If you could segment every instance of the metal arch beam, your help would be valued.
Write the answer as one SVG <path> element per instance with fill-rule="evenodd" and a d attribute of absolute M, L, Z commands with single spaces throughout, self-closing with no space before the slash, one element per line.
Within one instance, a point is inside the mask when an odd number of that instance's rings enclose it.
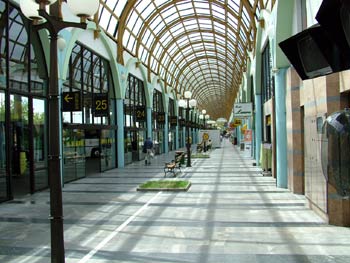
<path fill-rule="evenodd" d="M 192 90 L 193 97 L 196 97 L 196 94 L 201 92 L 201 89 L 205 89 L 207 87 L 215 87 L 219 90 L 217 91 L 223 92 L 227 90 L 230 86 L 230 82 L 227 81 L 224 77 L 225 76 L 214 76 L 217 77 L 210 80 L 202 79 L 200 81 L 194 82 L 193 83 L 194 88 Z"/>
<path fill-rule="evenodd" d="M 209 58 L 218 59 L 216 60 L 223 62 L 221 63 L 225 63 L 225 61 L 220 58 L 219 58 L 212 56 L 198 56 L 200 57 L 196 57 L 191 60 L 187 61 L 188 62 L 184 65 L 183 65 L 181 70 L 179 74 L 180 75 L 182 75 L 182 72 L 188 67 L 192 64 L 200 60 Z M 232 79 L 237 81 L 236 82 L 232 84 L 239 84 L 239 80 L 237 77 Z M 179 86 L 178 80 L 176 80 L 176 87 Z M 180 94 L 181 92 L 181 87 L 179 92 Z M 234 75 L 234 72 L 232 72 L 232 75 Z M 240 74 L 237 74 L 238 77 L 239 77 Z M 185 86 L 187 85 L 182 85 Z"/>
<path fill-rule="evenodd" d="M 111 17 L 109 18 L 108 27 L 113 16 L 118 22 L 119 18 L 118 17 L 114 12 L 118 4 L 118 2 L 116 2 L 114 7 L 112 8 L 108 5 L 107 5 L 106 1 L 102 1 L 100 0 L 100 4 L 102 7 L 101 9 L 100 7 L 101 13 L 99 13 L 99 16 L 104 12 L 104 8 L 105 9 L 110 13 Z M 118 24 L 115 28 L 114 34 L 109 33 L 106 29 L 106 33 L 110 36 L 114 38 L 118 28 Z M 100 17 L 99 17 L 98 21 L 100 24 L 100 21 L 101 17 Z"/>
<path fill-rule="evenodd" d="M 186 82 L 191 82 L 192 77 L 190 77 L 185 80 L 181 77 L 180 73 L 181 74 L 185 76 L 189 76 L 190 74 L 195 75 L 197 76 L 198 74 L 207 76 L 208 79 L 208 75 L 206 75 L 209 71 L 211 75 L 215 75 L 232 74 L 235 70 L 239 70 L 235 67 L 238 65 L 231 63 L 227 63 L 224 68 L 223 63 L 218 63 L 218 61 L 226 61 L 226 58 L 222 56 L 223 57 L 214 57 L 214 55 L 204 55 L 204 53 L 200 60 L 201 61 L 205 60 L 204 61 L 204 63 L 208 63 L 208 60 L 211 66 L 212 67 L 202 67 L 199 65 L 197 65 L 197 69 L 195 72 L 193 67 L 188 68 L 181 71 L 175 76 L 174 76 L 176 83 L 180 83 L 184 84 Z M 230 80 L 232 78 L 227 77 L 227 80 Z M 218 72 L 221 72 L 221 74 L 214 74 Z M 197 64 L 199 64 L 200 63 L 198 59 Z M 209 59 L 205 59 L 206 57 Z M 211 60 L 215 60 L 215 62 L 213 61 Z"/>
<path fill-rule="evenodd" d="M 223 34 L 219 32 L 213 32 L 213 30 L 204 30 L 194 29 L 196 30 L 191 30 L 178 35 L 176 38 L 174 38 L 172 42 L 168 42 L 170 43 L 164 47 L 166 49 L 164 50 L 169 50 L 171 46 L 175 44 L 176 41 L 185 36 L 190 36 L 191 34 L 198 33 L 214 33 L 214 34 L 226 39 L 228 43 L 229 42 L 231 42 L 233 44 L 236 44 L 230 40 L 228 40 L 226 36 Z M 166 54 L 166 52 L 163 52 L 159 59 L 161 62 Z M 160 70 L 161 63 L 158 64 L 157 74 L 159 74 Z M 169 66 L 169 62 L 168 64 L 163 66 L 166 68 Z M 179 53 L 179 49 L 178 51 L 174 54 Z M 229 53 L 232 53 L 230 49 L 227 49 L 231 52 Z M 222 44 L 221 46 L 223 46 Z M 233 46 L 235 45 L 231 45 Z"/>
<path fill-rule="evenodd" d="M 214 77 L 210 80 L 209 81 L 205 78 L 196 78 L 197 75 L 196 72 L 193 72 L 193 76 L 191 77 L 190 81 L 192 80 L 194 81 L 190 82 L 195 84 L 192 86 L 202 85 L 203 82 L 210 83 L 215 83 L 219 82 L 221 83 L 225 83 L 224 87 L 225 86 L 230 86 L 226 84 L 229 83 L 234 79 L 232 77 L 229 82 L 228 82 L 226 77 L 222 74 L 218 74 L 218 71 L 217 71 L 213 73 L 213 75 Z M 200 80 L 194 80 L 193 78 L 199 79 Z"/>
<path fill-rule="evenodd" d="M 205 43 L 211 43 L 221 47 L 225 50 L 226 45 L 225 44 L 220 42 L 216 42 L 213 40 L 206 40 L 204 41 L 200 40 L 196 40 L 198 41 L 190 42 L 189 45 L 191 45 L 200 44 L 204 42 Z M 233 54 L 230 49 L 226 49 L 227 53 L 228 53 L 232 56 L 229 56 L 225 53 L 220 52 L 222 51 L 217 50 L 216 53 L 220 54 L 227 58 L 231 59 L 233 62 L 237 54 Z M 190 47 L 186 46 L 184 48 L 180 48 L 173 54 L 172 55 L 172 60 L 176 60 L 176 57 L 186 49 Z M 157 74 L 161 73 L 160 72 L 160 67 L 162 66 L 166 69 L 168 69 L 169 65 L 171 62 L 170 58 L 168 62 L 169 63 L 162 65 L 159 62 L 158 67 Z M 239 56 L 242 61 L 246 61 L 244 55 L 243 57 L 240 51 L 237 52 L 239 52 Z M 164 51 L 162 55 L 159 59 L 161 62 L 165 54 L 165 52 Z M 172 75 L 174 79 L 178 79 L 176 74 L 169 74 Z M 168 71 L 166 70 L 165 78 L 165 80 L 168 74 Z M 205 49 L 204 49 L 203 51 L 209 51 Z M 172 85 L 172 84 L 173 83 L 169 84 Z"/>
<path fill-rule="evenodd" d="M 192 91 L 192 93 L 193 97 L 197 97 L 202 91 L 204 89 L 214 88 L 221 93 L 227 91 L 227 88 L 225 84 L 224 79 L 220 79 L 218 80 L 213 80 L 209 82 L 205 82 L 203 81 L 196 83 L 195 87 Z"/>
<path fill-rule="evenodd" d="M 152 58 L 151 54 L 153 54 L 154 50 L 161 38 L 165 33 L 169 31 L 169 28 L 177 25 L 177 24 L 185 22 L 189 20 L 194 20 L 202 18 L 208 19 L 208 20 L 217 22 L 230 29 L 230 31 L 235 33 L 237 41 L 234 46 L 235 46 L 237 51 L 241 51 L 236 47 L 239 45 L 241 46 L 243 51 L 245 51 L 244 57 L 245 56 L 246 58 L 248 54 L 247 50 L 247 46 L 245 49 L 245 45 L 240 36 L 239 32 L 234 28 L 226 24 L 224 20 L 216 19 L 217 18 L 214 19 L 207 15 L 192 15 L 190 16 L 186 16 L 186 18 L 180 18 L 176 20 L 172 21 L 171 25 L 164 28 L 168 30 L 163 30 L 159 32 L 157 36 L 155 37 L 150 49 L 149 50 L 150 55 L 148 57 L 147 66 L 149 69 L 149 75 L 151 72 L 150 66 L 151 62 L 151 58 Z M 137 46 L 135 50 L 139 50 L 139 46 Z M 246 35 L 248 40 L 250 35 Z M 248 41 L 248 45 L 250 43 L 249 39 Z"/>
<path fill-rule="evenodd" d="M 138 0 L 129 0 L 126 5 L 121 15 L 118 25 L 119 27 L 117 37 L 117 60 L 120 64 L 124 65 L 123 53 L 124 49 L 122 40 L 123 38 L 126 26 L 126 21 L 132 11 L 132 9 L 137 1 Z M 251 18 L 250 25 L 253 29 L 257 30 L 256 29 L 253 10 L 252 11 L 251 6 L 248 1 L 243 0 L 239 3 L 242 5 L 242 2 Z M 250 35 L 246 34 L 247 38 L 250 43 Z M 236 34 L 238 40 L 241 40 L 239 34 Z M 242 49 L 246 51 L 243 44 Z M 175 2 L 181 2 L 181 0 L 177 1 Z M 151 53 L 148 55 L 150 56 L 153 54 Z M 231 9 L 227 9 L 225 10 L 229 10 Z M 255 39 L 253 39 L 254 43 Z M 248 48 L 250 48 L 249 45 Z M 139 41 L 139 36 L 138 39 Z"/>
<path fill-rule="evenodd" d="M 118 30 L 118 35 L 117 40 L 118 46 L 117 55 L 117 59 L 119 63 L 124 64 L 123 57 L 123 43 L 122 39 L 125 31 L 126 26 L 126 22 L 129 16 L 133 9 L 133 8 L 137 1 L 136 0 L 132 0 L 127 2 L 121 15 L 120 20 L 118 24 L 119 29 Z M 251 18 L 250 25 L 255 24 L 254 15 L 251 9 L 250 3 L 248 6 L 243 0 L 243 5 L 245 5 L 248 13 L 250 13 Z M 143 35 L 145 31 L 148 27 L 146 25 L 142 30 L 137 38 L 137 45 L 142 44 L 140 39 Z M 151 69 L 150 68 L 150 59 L 154 50 L 154 47 L 148 55 L 149 57 L 147 67 L 148 65 L 148 78 L 150 78 Z M 239 42 L 241 40 L 240 36 L 238 32 L 236 32 L 236 38 Z M 224 11 L 228 12 L 232 10 L 223 5 Z M 153 15 L 155 17 L 161 13 L 158 9 L 157 12 L 154 12 Z M 250 41 L 250 37 L 247 31 L 245 32 L 246 38 Z M 173 5 L 173 2 L 163 6 L 163 8 Z M 230 13 L 237 18 L 235 11 Z M 195 16 L 195 19 L 198 19 L 204 16 Z M 135 49 L 138 55 L 139 46 Z M 149 18 L 148 21 L 152 21 L 152 18 Z M 174 3 L 181 2 L 181 0 L 179 0 Z M 181 19 L 179 20 L 183 22 L 185 20 Z M 217 21 L 216 19 L 212 19 L 212 21 Z M 246 50 L 244 46 L 241 49 Z M 165 28 L 169 28 L 168 24 Z M 242 7 L 242 0 L 240 4 Z M 162 61 L 157 62 L 160 64 Z M 234 32 L 236 30 L 231 30 Z M 236 20 L 240 21 L 239 19 Z M 248 11 L 251 10 L 251 12 Z M 236 47 L 237 49 L 237 44 Z"/>
<path fill-rule="evenodd" d="M 174 1 L 170 1 L 161 6 L 157 11 L 148 16 L 146 21 L 144 21 L 146 25 L 149 25 L 153 20 L 156 17 L 162 13 L 162 11 L 168 9 L 168 7 L 173 6 L 175 6 L 178 2 L 182 2 L 185 0 L 172 0 Z M 221 2 L 214 0 L 213 0 L 209 2 L 216 3 L 233 16 L 238 20 L 240 19 L 240 17 L 238 13 L 232 12 L 232 9 L 228 9 L 226 5 L 221 3 Z M 140 30 L 139 39 L 142 39 L 147 29 L 147 27 L 145 26 Z M 140 42 L 138 42 L 136 46 L 136 52 L 138 52 L 140 46 Z M 166 29 L 170 29 L 169 28 L 166 24 Z M 247 36 L 249 32 L 245 32 L 246 34 Z M 199 16 L 195 15 L 193 16 L 197 17 Z M 138 53 L 135 54 L 138 55 Z M 163 31 L 165 30 L 160 30 Z"/>
<path fill-rule="evenodd" d="M 225 63 L 225 60 L 223 60 L 220 58 L 214 56 L 210 56 L 202 55 L 204 56 L 195 57 L 192 59 L 186 62 L 182 67 L 179 73 L 180 76 L 184 70 L 192 64 L 200 60 L 205 59 L 205 60 L 209 58 L 215 59 L 222 62 L 223 63 Z M 177 87 L 179 84 L 177 79 L 175 87 L 174 85 L 175 90 L 177 90 Z M 234 70 L 232 70 L 232 74 L 234 74 Z M 180 88 L 179 93 L 181 93 L 181 89 Z"/>
<path fill-rule="evenodd" d="M 232 106 L 234 102 L 235 97 L 234 99 L 232 96 L 229 97 L 233 98 L 225 101 L 223 101 L 219 98 L 211 97 L 210 95 L 206 95 L 206 97 L 197 99 L 197 104 L 199 108 L 205 108 L 212 118 L 216 118 L 224 116 L 228 118 L 232 109 Z M 213 99 L 210 104 L 208 102 L 208 98 L 213 98 Z M 217 105 L 221 105 L 218 108 Z"/>
<path fill-rule="evenodd" d="M 124 52 L 123 42 L 123 38 L 126 27 L 126 22 L 129 16 L 132 11 L 134 6 L 138 0 L 128 0 L 120 17 L 118 24 L 117 39 L 116 38 L 117 44 L 117 62 L 121 64 L 122 65 L 124 65 L 123 50 Z"/>
<path fill-rule="evenodd" d="M 188 62 L 184 65 L 182 67 L 179 73 L 179 75 L 182 75 L 183 71 L 187 68 L 191 66 L 190 65 L 196 62 L 204 59 L 205 60 L 209 58 L 214 59 L 215 59 L 222 62 L 223 63 L 225 63 L 225 61 L 220 58 L 212 56 L 207 56 L 203 55 L 203 56 L 196 57 L 191 60 L 187 61 Z M 231 84 L 234 84 L 239 85 L 239 78 L 240 74 L 236 64 L 233 65 L 237 68 L 236 69 L 232 69 L 232 75 L 235 76 L 234 72 L 238 72 L 236 75 L 236 77 L 233 77 L 233 80 L 238 80 L 234 83 Z M 174 88 L 178 86 L 179 86 L 179 80 L 176 80 L 176 84 L 173 86 Z M 183 83 L 182 83 L 183 85 L 185 84 Z"/>
<path fill-rule="evenodd" d="M 233 89 L 237 88 L 236 82 L 237 84 L 239 81 L 238 79 L 233 77 L 231 81 L 230 82 L 229 84 L 226 80 L 225 83 L 226 83 L 225 86 L 226 89 Z M 191 87 L 193 87 L 199 84 L 197 83 L 190 83 L 192 84 Z M 184 86 L 186 86 L 185 84 Z"/>
<path fill-rule="evenodd" d="M 212 87 L 211 89 L 207 88 L 206 87 L 205 92 L 200 93 L 200 95 L 197 95 L 196 99 L 199 101 L 204 101 L 204 100 L 208 101 L 209 99 L 207 98 L 215 99 L 219 98 L 221 101 L 221 103 L 223 103 L 227 100 L 225 98 L 224 102 L 223 99 L 225 95 L 224 93 L 219 94 L 217 90 L 217 89 Z"/>
<path fill-rule="evenodd" d="M 216 83 L 209 83 L 206 85 L 204 85 L 195 89 L 194 88 L 192 95 L 194 92 L 196 96 L 193 97 L 199 98 L 203 95 L 201 94 L 206 94 L 213 91 L 216 94 L 214 95 L 220 96 L 225 94 L 228 90 L 224 88 L 221 88 L 220 81 L 219 83 L 215 82 Z"/>
<path fill-rule="evenodd" d="M 213 85 L 217 86 L 217 85 L 221 86 L 220 90 L 226 90 L 229 86 L 227 81 L 225 77 L 221 75 L 221 76 L 218 74 L 216 74 L 215 78 L 213 78 L 210 80 L 209 81 L 204 78 L 201 79 L 193 82 L 195 87 L 192 91 L 193 91 L 193 95 L 195 98 L 195 92 L 198 88 L 197 87 L 202 87 L 206 86 L 207 87 Z"/>
<path fill-rule="evenodd" d="M 202 55 L 208 56 L 208 55 L 204 53 L 208 53 L 207 52 L 221 55 L 215 57 L 217 58 L 221 56 L 227 59 L 225 65 L 228 66 L 228 70 L 227 71 L 234 69 L 233 65 L 235 64 L 233 63 L 227 63 L 227 61 L 229 61 L 233 60 L 233 57 L 231 56 L 227 56 L 227 52 L 226 54 L 219 50 L 212 49 L 208 50 L 194 50 L 195 53 L 198 53 L 195 51 L 200 51 Z M 169 70 L 167 70 L 165 76 L 166 80 L 168 74 L 171 75 L 173 79 L 178 79 L 179 75 L 178 72 L 180 71 L 174 71 L 173 74 L 169 74 Z M 180 52 L 184 51 L 184 49 L 181 49 L 174 54 L 174 60 Z M 198 44 L 203 42 L 199 40 L 199 41 L 193 42 L 190 44 Z M 215 65 L 208 61 L 207 60 L 207 64 L 210 65 Z M 181 68 L 181 64 L 177 64 L 177 68 Z M 226 47 L 220 43 L 219 46 L 224 47 Z M 212 43 L 214 42 L 205 41 L 205 42 Z M 174 82 L 170 82 L 170 85 L 174 84 L 172 83 Z M 170 62 L 166 65 L 169 66 Z M 215 71 L 215 68 L 213 68 L 213 71 Z M 217 62 L 216 65 L 218 65 Z M 232 55 L 234 54 L 229 54 Z"/>

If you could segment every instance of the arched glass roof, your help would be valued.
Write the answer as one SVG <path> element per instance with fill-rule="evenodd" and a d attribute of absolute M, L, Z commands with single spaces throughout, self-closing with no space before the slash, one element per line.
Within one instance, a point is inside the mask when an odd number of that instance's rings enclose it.
<path fill-rule="evenodd" d="M 148 81 L 151 81 L 151 72 L 157 75 L 164 81 L 166 89 L 173 88 L 180 98 L 185 90 L 191 90 L 195 99 L 197 99 L 199 108 L 205 108 L 213 118 L 224 117 L 229 117 L 246 65 L 248 53 L 255 48 L 257 18 L 260 10 L 266 8 L 271 9 L 276 0 L 153 0 L 100 0 L 99 24 L 118 44 L 117 58 L 119 63 L 124 64 L 123 52 L 127 51 L 139 59 L 148 69 Z"/>

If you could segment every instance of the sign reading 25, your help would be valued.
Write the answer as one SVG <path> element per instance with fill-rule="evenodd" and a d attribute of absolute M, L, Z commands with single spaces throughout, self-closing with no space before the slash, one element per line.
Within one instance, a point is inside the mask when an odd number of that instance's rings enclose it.
<path fill-rule="evenodd" d="M 99 94 L 94 94 L 93 99 L 93 108 L 94 116 L 99 117 L 108 116 L 109 114 L 109 105 L 108 94 L 106 93 L 97 93 Z"/>

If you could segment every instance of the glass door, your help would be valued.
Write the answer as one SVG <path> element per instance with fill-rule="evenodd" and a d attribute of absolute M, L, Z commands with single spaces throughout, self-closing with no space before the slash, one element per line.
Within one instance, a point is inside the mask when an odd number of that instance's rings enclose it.
<path fill-rule="evenodd" d="M 125 164 L 129 164 L 132 163 L 132 131 L 128 130 L 127 129 L 124 133 L 124 154 Z"/>
<path fill-rule="evenodd" d="M 30 194 L 30 180 L 29 157 L 29 109 L 28 98 L 20 95 L 14 95 L 14 94 L 10 96 L 10 101 L 11 115 L 10 126 L 11 130 L 10 134 L 11 138 L 10 140 L 12 160 L 11 161 L 11 176 L 13 196 L 17 197 L 23 195 Z"/>
<path fill-rule="evenodd" d="M 46 125 L 45 106 L 45 101 L 42 99 L 33 99 L 33 127 L 32 131 L 33 135 L 33 149 L 34 171 L 34 177 L 35 191 L 49 187 L 48 186 L 48 174 L 47 151 L 47 142 L 46 133 L 47 129 Z"/>
<path fill-rule="evenodd" d="M 5 125 L 5 93 L 2 91 L 0 91 L 0 200 L 4 200 L 8 199 L 7 188 L 8 190 L 7 184 L 8 184 L 7 180 L 6 171 L 6 146 Z"/>
<path fill-rule="evenodd" d="M 64 183 L 79 179 L 86 176 L 85 161 L 85 137 L 83 129 L 74 129 L 64 128 L 63 131 L 63 173 Z"/>
<path fill-rule="evenodd" d="M 115 130 L 101 130 L 100 142 L 101 148 L 100 162 L 101 172 L 112 169 L 116 167 L 116 143 L 114 137 L 115 139 Z"/>

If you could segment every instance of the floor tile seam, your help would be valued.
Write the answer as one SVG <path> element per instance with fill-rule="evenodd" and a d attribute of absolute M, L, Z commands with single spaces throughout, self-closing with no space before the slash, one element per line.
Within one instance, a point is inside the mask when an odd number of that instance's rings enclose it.
<path fill-rule="evenodd" d="M 303 258 L 311 257 L 322 258 L 324 257 L 329 258 L 329 256 L 350 258 L 348 254 L 333 254 L 329 255 L 326 251 L 324 254 L 311 254 L 309 253 L 305 254 L 289 252 L 275 251 L 268 251 L 264 254 L 260 252 L 258 253 L 247 253 L 243 251 L 241 253 L 237 251 L 233 252 L 225 251 L 226 252 L 220 251 L 216 252 L 210 251 L 202 251 L 202 253 L 211 257 L 218 258 L 230 256 L 230 257 L 234 256 L 261 257 L 272 257 L 276 256 L 281 257 L 292 257 L 299 256 Z M 192 255 L 198 258 L 198 251 L 197 253 L 186 251 L 180 253 L 177 251 L 172 252 L 168 250 L 167 252 L 147 251 L 131 251 L 127 250 L 109 251 L 108 249 L 96 254 L 96 258 L 103 259 L 108 251 L 114 257 L 118 255 L 123 255 L 129 257 L 140 255 L 144 255 L 151 256 L 154 252 L 157 256 L 184 255 Z M 66 260 L 73 259 L 78 259 L 88 251 L 87 249 L 79 248 L 74 249 L 72 248 L 66 248 Z M 42 248 L 42 253 L 28 258 L 45 258 L 49 256 L 49 248 Z M 17 247 L 16 249 L 18 253 L 25 253 L 25 250 L 29 252 L 35 248 L 33 247 L 25 247 Z M 7 254 L 3 253 L 3 255 L 13 256 L 16 257 L 16 255 Z M 11 248 L 5 246 L 4 249 Z M 20 254 L 24 256 L 27 256 L 27 254 Z M 93 258 L 90 262 L 94 262 Z M 255 245 L 260 243 L 256 243 Z"/>

